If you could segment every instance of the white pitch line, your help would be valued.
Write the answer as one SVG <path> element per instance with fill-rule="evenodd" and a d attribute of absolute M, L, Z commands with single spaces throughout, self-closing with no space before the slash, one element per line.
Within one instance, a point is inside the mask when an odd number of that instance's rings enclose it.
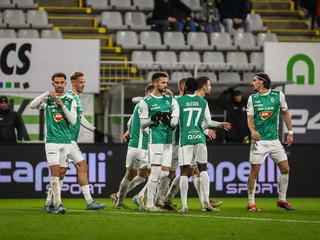
<path fill-rule="evenodd" d="M 320 221 L 308 221 L 304 220 L 284 219 L 279 219 L 259 218 L 240 217 L 224 216 L 204 215 L 195 215 L 187 213 L 175 214 L 160 213 L 150 212 L 124 212 L 118 211 L 114 212 L 108 211 L 108 214 L 115 214 L 136 215 L 153 215 L 160 216 L 181 217 L 202 218 L 210 218 L 225 219 L 240 220 L 259 221 L 278 222 L 299 223 L 316 224 L 320 224 Z M 98 211 L 77 210 L 68 210 L 68 212 L 100 212 L 104 210 Z"/>

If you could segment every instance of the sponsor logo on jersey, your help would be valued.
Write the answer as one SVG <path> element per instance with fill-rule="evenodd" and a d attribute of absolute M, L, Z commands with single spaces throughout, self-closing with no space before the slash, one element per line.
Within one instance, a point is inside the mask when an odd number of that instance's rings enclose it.
<path fill-rule="evenodd" d="M 54 120 L 57 122 L 59 122 L 65 118 L 65 115 L 60 113 L 57 113 L 53 115 Z"/>
<path fill-rule="evenodd" d="M 269 111 L 267 112 L 260 112 L 260 117 L 264 120 L 268 119 L 273 113 L 274 112 Z"/>

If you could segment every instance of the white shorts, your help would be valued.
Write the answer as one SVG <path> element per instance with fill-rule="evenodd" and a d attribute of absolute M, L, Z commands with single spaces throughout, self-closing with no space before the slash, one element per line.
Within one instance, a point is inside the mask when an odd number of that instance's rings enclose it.
<path fill-rule="evenodd" d="M 285 152 L 284 148 L 280 141 L 278 139 L 276 140 L 268 140 L 252 141 L 250 149 L 250 153 L 249 158 L 250 164 L 262 164 L 265 160 L 268 155 L 272 159 L 275 164 L 279 163 L 279 162 L 287 160 L 287 156 Z"/>
<path fill-rule="evenodd" d="M 149 159 L 149 163 L 152 165 L 159 165 L 167 167 L 171 167 L 172 157 L 172 144 L 149 144 L 148 147 Z"/>
<path fill-rule="evenodd" d="M 197 164 L 206 164 L 208 160 L 207 149 L 207 148 L 206 144 L 200 143 L 199 144 L 193 145 L 188 145 L 180 147 L 179 148 L 179 153 L 178 151 L 179 159 L 179 166 L 189 165 L 192 167 L 193 167 Z"/>
<path fill-rule="evenodd" d="M 178 152 L 179 146 L 177 145 L 173 145 L 172 150 L 172 162 L 171 164 L 170 171 L 174 171 L 178 168 L 179 164 L 178 157 Z"/>
<path fill-rule="evenodd" d="M 148 162 L 148 151 L 146 150 L 135 148 L 128 146 L 127 154 L 126 159 L 126 168 L 135 170 L 142 169 L 146 169 L 150 168 L 150 164 Z"/>
<path fill-rule="evenodd" d="M 75 164 L 79 163 L 79 162 L 84 160 L 84 158 L 80 149 L 78 145 L 75 141 L 71 141 L 70 155 L 68 156 L 67 156 L 65 161 L 60 163 L 60 167 L 62 167 L 67 168 L 69 163 L 71 163 Z"/>
<path fill-rule="evenodd" d="M 46 143 L 45 146 L 46 158 L 49 165 L 49 166 L 54 165 L 60 165 L 64 163 L 70 154 L 71 148 L 71 144 L 62 144 L 50 143 Z"/>

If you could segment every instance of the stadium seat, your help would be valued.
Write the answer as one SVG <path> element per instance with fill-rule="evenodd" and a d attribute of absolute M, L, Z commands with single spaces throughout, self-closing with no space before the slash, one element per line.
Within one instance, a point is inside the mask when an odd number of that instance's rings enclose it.
<path fill-rule="evenodd" d="M 255 66 L 255 71 L 263 71 L 264 69 L 264 53 L 262 52 L 253 52 L 251 53 L 250 54 L 250 63 Z"/>
<path fill-rule="evenodd" d="M 191 70 L 195 69 L 195 68 L 203 70 L 205 67 L 204 63 L 202 66 L 201 61 L 201 60 L 199 52 L 193 51 L 181 51 L 179 54 L 179 63 L 181 63 L 183 65 L 184 69 Z"/>
<path fill-rule="evenodd" d="M 4 23 L 8 24 L 8 27 L 11 28 L 28 28 L 31 26 L 26 22 L 26 18 L 24 12 L 21 10 L 16 10 L 6 9 L 3 13 L 3 17 Z"/>
<path fill-rule="evenodd" d="M 0 3 L 0 9 L 6 9 L 15 8 L 15 4 L 10 1 L 12 0 L 1 0 Z"/>
<path fill-rule="evenodd" d="M 0 38 L 16 38 L 17 36 L 16 32 L 12 29 L 0 29 Z"/>
<path fill-rule="evenodd" d="M 40 36 L 42 37 L 40 38 L 53 39 L 60 39 L 64 38 L 62 36 L 62 34 L 60 30 L 42 30 Z"/>
<path fill-rule="evenodd" d="M 265 32 L 269 29 L 268 28 L 262 25 L 261 16 L 258 14 L 248 14 L 247 16 L 247 20 L 250 21 L 251 21 L 251 32 Z"/>
<path fill-rule="evenodd" d="M 26 14 L 27 22 L 28 23 L 30 24 L 31 28 L 47 29 L 53 27 L 53 24 L 48 22 L 48 15 L 46 11 L 30 10 L 28 10 Z"/>
<path fill-rule="evenodd" d="M 5 28 L 6 26 L 6 25 L 3 21 L 3 15 L 1 11 L 0 13 L 0 28 Z"/>
<path fill-rule="evenodd" d="M 190 50 L 191 47 L 190 46 L 185 44 L 184 34 L 181 32 L 168 32 L 168 31 L 164 33 L 164 44 L 167 45 L 170 50 Z"/>
<path fill-rule="evenodd" d="M 133 5 L 137 7 L 135 8 L 139 11 L 152 11 L 154 8 L 154 0 L 133 0 Z"/>
<path fill-rule="evenodd" d="M 208 71 L 202 72 L 203 71 L 199 71 L 198 70 L 197 75 L 196 77 L 203 76 L 207 76 L 209 79 L 211 83 L 217 83 L 217 74 L 216 76 L 215 72 Z"/>
<path fill-rule="evenodd" d="M 259 47 L 260 45 L 263 49 L 264 43 L 265 42 L 278 42 L 278 39 L 276 34 L 274 33 L 258 33 L 257 38 L 257 43 Z"/>
<path fill-rule="evenodd" d="M 207 33 L 201 32 L 189 32 L 187 36 L 187 41 L 188 45 L 190 45 L 193 50 L 213 50 L 214 48 L 211 44 L 210 46 L 208 42 L 208 38 L 206 34 Z"/>
<path fill-rule="evenodd" d="M 134 11 L 136 7 L 132 5 L 131 4 L 131 0 L 110 0 L 110 4 L 114 10 L 129 11 Z"/>
<path fill-rule="evenodd" d="M 35 9 L 39 7 L 38 3 L 34 3 L 36 2 L 33 0 L 12 0 L 12 3 L 15 4 L 16 8 L 23 9 Z"/>
<path fill-rule="evenodd" d="M 94 10 L 112 10 L 112 6 L 110 5 L 109 4 L 108 0 L 87 0 L 86 3 L 87 1 L 87 6 L 92 8 Z"/>
<path fill-rule="evenodd" d="M 17 34 L 18 38 L 40 38 L 39 32 L 35 29 L 19 29 Z"/>
<path fill-rule="evenodd" d="M 184 78 L 193 77 L 193 74 L 191 72 L 181 71 L 173 71 L 171 74 L 169 81 L 172 82 L 179 82 L 180 79 Z"/>
<path fill-rule="evenodd" d="M 201 0 L 183 0 L 184 5 L 185 4 L 191 9 L 195 12 L 198 12 L 202 10 L 202 7 L 200 3 Z"/>
<path fill-rule="evenodd" d="M 167 46 L 162 44 L 161 41 L 161 37 L 159 32 L 155 31 L 142 31 L 140 34 L 140 44 L 143 45 L 144 48 L 150 50 L 164 50 L 168 47 Z"/>
<path fill-rule="evenodd" d="M 244 51 L 258 51 L 260 50 L 260 46 L 257 45 L 253 34 L 249 32 L 238 32 L 234 34 L 234 45 L 238 46 L 239 50 Z"/>
<path fill-rule="evenodd" d="M 249 64 L 247 55 L 243 52 L 227 52 L 226 57 L 226 62 L 231 65 L 231 66 L 233 70 L 242 71 L 249 71 L 254 69 L 254 66 L 250 64 Z"/>
<path fill-rule="evenodd" d="M 120 46 L 124 49 L 131 50 L 135 50 L 143 49 L 143 46 L 138 44 L 138 37 L 135 31 L 118 31 L 116 34 L 116 44 Z"/>
<path fill-rule="evenodd" d="M 122 14 L 120 12 L 116 11 L 108 11 L 106 12 L 102 12 L 101 17 L 101 26 L 103 26 L 107 28 L 107 30 L 124 30 L 128 29 L 128 25 L 127 27 L 123 22 Z"/>
<path fill-rule="evenodd" d="M 240 76 L 238 72 L 220 72 L 219 75 L 219 83 L 240 83 L 241 81 L 241 80 Z"/>
<path fill-rule="evenodd" d="M 242 76 L 243 82 L 247 83 L 251 83 L 253 80 L 253 78 L 256 74 L 253 72 L 243 72 L 243 78 Z"/>
<path fill-rule="evenodd" d="M 157 69 L 158 67 L 158 65 L 154 63 L 154 60 L 153 55 L 151 51 L 133 51 L 131 54 L 131 60 L 133 63 L 133 64 L 137 65 L 138 68 L 145 69 Z"/>
<path fill-rule="evenodd" d="M 151 28 L 151 26 L 146 24 L 146 17 L 144 13 L 142 12 L 126 12 L 124 17 L 125 19 L 125 24 L 132 30 L 150 30 Z"/>
<path fill-rule="evenodd" d="M 155 55 L 155 62 L 159 63 L 159 64 L 163 70 L 167 70 L 178 69 L 176 68 L 182 69 L 182 66 L 179 66 L 177 63 L 178 61 L 176 53 L 173 51 L 157 51 Z"/>
<path fill-rule="evenodd" d="M 219 51 L 230 51 L 237 50 L 237 46 L 233 45 L 231 37 L 229 33 L 225 32 L 213 32 L 210 37 L 211 45 L 212 45 Z"/>
<path fill-rule="evenodd" d="M 221 52 L 215 52 L 209 51 L 211 52 L 204 52 L 203 55 L 203 63 L 207 64 L 208 68 L 212 70 L 223 71 L 230 70 L 231 68 L 231 66 L 226 64 L 223 53 Z"/>

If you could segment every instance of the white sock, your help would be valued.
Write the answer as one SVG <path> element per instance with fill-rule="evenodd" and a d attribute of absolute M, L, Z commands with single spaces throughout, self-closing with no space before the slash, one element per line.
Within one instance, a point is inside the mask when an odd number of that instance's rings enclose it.
<path fill-rule="evenodd" d="M 142 183 L 145 182 L 146 179 L 139 176 L 135 176 L 137 177 L 133 178 L 133 180 L 132 180 L 130 185 L 128 191 L 129 192 L 137 186 Z"/>
<path fill-rule="evenodd" d="M 279 180 L 278 182 L 279 188 L 279 192 L 278 199 L 281 201 L 285 202 L 286 200 L 286 195 L 288 186 L 289 178 L 289 174 L 280 174 Z"/>
<path fill-rule="evenodd" d="M 210 184 L 209 176 L 207 172 L 208 171 L 201 171 L 200 174 L 200 182 L 203 192 L 204 198 L 204 202 L 209 203 Z"/>
<path fill-rule="evenodd" d="M 53 198 L 53 194 L 51 190 L 51 187 L 49 187 L 47 195 L 46 204 L 44 205 L 50 206 L 48 205 L 53 205 L 54 199 Z"/>
<path fill-rule="evenodd" d="M 57 208 L 61 203 L 60 186 L 59 181 L 59 177 L 51 177 L 50 182 L 50 187 L 53 194 L 54 202 L 54 204 Z"/>
<path fill-rule="evenodd" d="M 179 183 L 180 181 L 180 175 L 177 175 L 172 182 L 167 194 L 164 201 L 170 203 L 172 202 L 172 200 L 179 191 L 180 189 Z"/>
<path fill-rule="evenodd" d="M 131 181 L 127 180 L 129 179 L 123 178 L 120 184 L 118 194 L 119 192 L 118 197 L 118 199 L 116 204 L 122 204 L 127 194 Z"/>
<path fill-rule="evenodd" d="M 156 205 L 160 205 L 163 202 L 164 196 L 168 188 L 170 181 L 169 177 L 168 179 L 169 171 L 166 171 L 162 170 L 160 174 L 159 182 L 157 188 L 156 198 L 155 201 Z"/>
<path fill-rule="evenodd" d="M 159 178 L 161 171 L 161 166 L 152 166 L 151 169 L 151 173 L 148 181 L 147 188 L 147 208 L 151 208 L 154 207 L 154 199 L 158 183 Z"/>
<path fill-rule="evenodd" d="M 193 183 L 198 195 L 202 208 L 204 204 L 204 195 L 203 188 L 201 186 L 200 177 L 196 175 L 194 175 L 193 178 Z"/>
<path fill-rule="evenodd" d="M 63 179 L 61 180 L 59 180 L 60 190 L 62 190 L 63 184 Z"/>
<path fill-rule="evenodd" d="M 146 194 L 147 190 L 146 192 L 147 188 L 147 184 L 145 184 L 145 185 L 142 189 L 137 195 L 140 197 L 146 198 Z"/>
<path fill-rule="evenodd" d="M 255 203 L 255 196 L 256 184 L 256 180 L 254 180 L 248 179 L 247 185 L 248 199 L 248 204 L 251 205 Z"/>
<path fill-rule="evenodd" d="M 180 188 L 180 192 L 182 205 L 183 209 L 185 207 L 187 207 L 187 203 L 188 189 L 189 186 L 188 181 L 188 177 L 186 176 L 180 176 L 180 180 L 179 184 Z"/>
<path fill-rule="evenodd" d="M 81 186 L 82 193 L 85 199 L 87 204 L 91 204 L 93 201 L 92 197 L 91 196 L 89 185 L 87 184 L 88 185 Z"/>

